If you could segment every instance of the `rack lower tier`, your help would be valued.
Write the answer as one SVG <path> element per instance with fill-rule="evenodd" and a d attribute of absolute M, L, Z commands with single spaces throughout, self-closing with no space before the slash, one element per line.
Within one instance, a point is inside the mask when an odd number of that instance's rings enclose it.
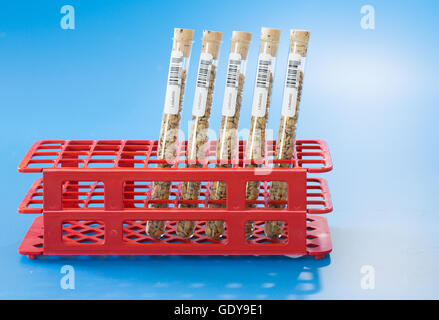
<path fill-rule="evenodd" d="M 34 221 L 18 249 L 19 253 L 33 259 L 39 255 L 197 255 L 201 254 L 206 255 L 290 255 L 305 254 L 301 252 L 291 252 L 287 250 L 282 251 L 282 246 L 285 246 L 287 237 L 285 233 L 277 241 L 265 237 L 263 227 L 264 222 L 255 222 L 255 232 L 248 241 L 253 246 L 244 252 L 225 246 L 227 242 L 227 231 L 222 239 L 212 240 L 204 234 L 204 221 L 198 221 L 193 238 L 186 240 L 177 236 L 175 230 L 176 223 L 172 221 L 167 223 L 165 233 L 161 239 L 157 240 L 145 235 L 145 221 L 126 221 L 123 228 L 123 236 L 120 243 L 110 249 L 103 249 L 105 229 L 98 221 L 72 221 L 63 226 L 63 241 L 67 247 L 83 247 L 84 250 L 67 251 L 47 254 L 44 250 L 44 235 L 43 216 L 39 216 Z M 324 216 L 307 214 L 306 241 L 306 254 L 311 255 L 318 259 L 323 258 L 333 250 L 327 220 Z M 278 250 L 272 250 L 274 245 Z"/>

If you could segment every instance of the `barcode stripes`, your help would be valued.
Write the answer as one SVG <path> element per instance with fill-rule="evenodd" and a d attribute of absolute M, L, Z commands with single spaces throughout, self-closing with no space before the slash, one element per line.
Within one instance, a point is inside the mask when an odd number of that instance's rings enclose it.
<path fill-rule="evenodd" d="M 286 87 L 291 88 L 297 88 L 298 86 L 298 80 L 299 72 L 300 60 L 289 60 L 288 64 L 287 73 L 286 83 Z"/>
<path fill-rule="evenodd" d="M 208 88 L 209 83 L 208 85 L 210 75 L 209 74 L 210 70 L 211 62 L 210 60 L 200 60 L 200 63 L 198 72 L 197 83 L 197 87 L 204 88 Z"/>
<path fill-rule="evenodd" d="M 269 85 L 269 73 L 271 64 L 271 60 L 264 60 L 260 59 L 258 63 L 257 77 L 256 86 L 260 88 L 264 88 L 268 89 Z"/>
<path fill-rule="evenodd" d="M 238 88 L 239 71 L 241 62 L 240 60 L 236 60 L 230 59 L 229 62 L 227 74 L 226 86 L 229 87 L 234 88 Z"/>
<path fill-rule="evenodd" d="M 182 67 L 182 63 L 183 59 L 174 57 L 171 60 L 168 79 L 168 84 L 171 85 L 180 85 L 180 76 Z"/>

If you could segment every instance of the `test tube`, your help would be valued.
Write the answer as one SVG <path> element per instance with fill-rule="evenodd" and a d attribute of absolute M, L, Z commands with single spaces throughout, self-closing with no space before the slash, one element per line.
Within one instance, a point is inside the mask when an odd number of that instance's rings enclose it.
<path fill-rule="evenodd" d="M 249 135 L 248 137 L 245 156 L 246 160 L 252 160 L 252 163 L 246 165 L 246 167 L 255 168 L 260 166 L 264 158 L 265 136 L 266 125 L 268 118 L 275 67 L 276 58 L 279 40 L 281 31 L 277 29 L 265 28 L 261 28 L 261 34 L 260 49 L 259 54 L 255 85 L 252 106 L 252 112 Z M 258 200 L 260 181 L 248 181 L 246 184 L 246 200 Z M 245 234 L 248 238 L 254 231 L 254 221 L 247 221 L 245 228 Z M 247 206 L 252 208 L 252 205 Z"/>
<path fill-rule="evenodd" d="M 157 164 L 159 168 L 170 168 L 176 156 L 176 150 L 185 86 L 187 71 L 189 67 L 191 50 L 194 30 L 175 28 L 174 31 L 173 43 L 170 60 L 162 122 L 159 142 L 157 148 L 157 159 L 166 160 L 166 163 Z M 171 181 L 157 181 L 152 183 L 152 190 L 151 199 L 156 200 L 165 200 L 169 199 Z M 146 233 L 155 238 L 159 238 L 163 235 L 165 226 L 165 221 L 154 220 L 147 222 L 146 229 Z M 168 203 L 151 203 L 150 208 L 166 208 Z"/>
<path fill-rule="evenodd" d="M 238 146 L 237 135 L 238 124 L 239 120 L 242 101 L 242 94 L 245 77 L 248 52 L 252 36 L 252 34 L 247 32 L 233 31 L 232 36 L 232 42 L 228 62 L 225 91 L 223 101 L 220 131 L 216 152 L 217 163 L 216 168 L 228 168 L 232 167 L 232 160 Z M 224 231 L 224 221 L 206 221 L 206 235 L 214 239 L 220 238 Z M 210 200 L 226 200 L 226 185 L 224 181 L 215 181 L 212 185 L 210 195 Z M 224 204 L 210 204 L 209 207 L 214 208 L 225 208 Z"/>
<path fill-rule="evenodd" d="M 303 83 L 305 62 L 309 40 L 310 32 L 305 30 L 290 30 L 290 45 L 286 75 L 284 87 L 281 118 L 276 147 L 275 159 L 291 159 L 294 154 L 294 149 L 296 134 L 296 129 Z M 287 183 L 283 181 L 272 181 L 270 191 L 269 200 L 287 200 Z M 269 237 L 274 239 L 282 236 L 283 221 L 268 221 L 264 223 L 265 234 Z M 282 168 L 286 168 L 291 165 L 287 163 L 277 163 L 274 167 Z M 281 208 L 285 207 L 284 205 L 270 204 L 269 208 Z"/>
<path fill-rule="evenodd" d="M 222 36 L 221 32 L 208 31 L 203 31 L 202 48 L 199 63 L 192 113 L 192 121 L 187 148 L 187 153 L 188 167 L 193 168 L 198 168 L 203 165 L 199 162 L 204 160 L 206 155 L 206 147 L 208 136 L 209 120 L 211 112 L 212 100 L 218 59 Z M 181 200 L 197 200 L 199 193 L 201 181 L 184 181 L 182 188 L 182 193 Z M 191 220 L 177 221 L 177 234 L 183 238 L 190 238 L 193 234 L 196 222 Z M 196 203 L 181 203 L 180 208 L 194 208 L 198 206 Z"/>

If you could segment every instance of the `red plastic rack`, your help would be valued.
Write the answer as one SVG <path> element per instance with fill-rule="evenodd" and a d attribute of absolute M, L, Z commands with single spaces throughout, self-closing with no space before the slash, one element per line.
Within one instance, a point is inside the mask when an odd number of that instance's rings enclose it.
<path fill-rule="evenodd" d="M 321 214 L 332 212 L 332 206 L 327 183 L 323 178 L 310 177 L 309 173 L 326 172 L 333 169 L 328 148 L 325 142 L 318 140 L 300 140 L 296 142 L 294 157 L 290 160 L 274 160 L 275 141 L 267 141 L 266 156 L 260 168 L 244 168 L 246 162 L 243 158 L 246 143 L 240 140 L 231 168 L 216 168 L 216 141 L 209 142 L 201 168 L 187 168 L 186 151 L 187 142 L 180 142 L 177 146 L 177 156 L 172 162 L 173 168 L 158 168 L 156 164 L 165 162 L 157 159 L 157 141 L 126 140 L 84 141 L 46 140 L 34 144 L 19 165 L 19 172 L 43 172 L 43 177 L 35 181 L 19 206 L 19 213 L 43 214 L 35 219 L 19 248 L 19 252 L 33 259 L 38 255 L 107 255 L 198 254 L 313 255 L 317 258 L 322 258 L 332 250 L 332 246 L 327 221 Z M 152 181 L 172 181 L 170 198 L 166 200 L 152 200 L 150 196 Z M 202 181 L 198 200 L 183 201 L 179 198 L 183 181 Z M 206 220 L 225 220 L 226 230 L 222 238 L 215 240 L 208 238 L 204 232 Z M 286 181 L 288 185 L 288 199 L 284 201 L 269 201 L 270 181 Z M 149 237 L 144 231 L 147 220 L 167 220 L 164 236 L 160 240 Z M 275 240 L 265 237 L 263 229 L 264 221 L 280 220 L 285 222 L 282 236 Z M 178 220 L 198 220 L 192 239 L 183 239 L 176 234 L 175 225 Z M 227 188 L 227 201 L 210 201 L 210 186 L 213 181 L 225 181 Z M 246 201 L 245 196 L 246 181 L 261 181 L 259 197 L 256 201 Z M 256 221 L 254 234 L 249 239 L 244 236 L 245 222 Z M 149 208 L 151 202 L 167 203 L 167 208 Z M 269 203 L 286 204 L 286 209 L 269 209 Z M 195 203 L 199 207 L 187 209 L 178 207 L 182 203 Z M 290 163 L 291 168 L 273 168 L 273 163 Z M 226 208 L 209 208 L 210 203 L 224 203 Z M 247 208 L 247 204 L 253 204 L 255 208 Z"/>

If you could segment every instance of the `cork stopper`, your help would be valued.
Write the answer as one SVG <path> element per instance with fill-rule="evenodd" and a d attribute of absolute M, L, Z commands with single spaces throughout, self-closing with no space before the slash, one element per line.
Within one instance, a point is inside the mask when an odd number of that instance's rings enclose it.
<path fill-rule="evenodd" d="M 252 38 L 252 34 L 247 32 L 235 31 L 233 31 L 232 36 L 232 43 L 230 52 L 233 53 L 238 53 L 241 55 L 241 59 L 243 60 L 247 60 L 247 57 L 250 44 Z"/>
<path fill-rule="evenodd" d="M 307 49 L 310 35 L 310 31 L 304 30 L 297 30 L 293 29 L 291 30 L 290 31 L 290 52 L 299 54 L 304 57 L 307 55 Z"/>
<path fill-rule="evenodd" d="M 173 45 L 173 50 L 177 50 L 182 52 L 184 57 L 190 57 L 190 54 L 192 45 L 194 30 L 188 29 L 179 28 L 175 28 L 174 30 Z"/>
<path fill-rule="evenodd" d="M 278 45 L 280 37 L 281 31 L 281 30 L 277 29 L 267 28 L 263 27 L 262 29 L 261 27 L 261 40 L 260 53 L 266 53 L 271 54 L 274 58 L 277 54 Z"/>
<path fill-rule="evenodd" d="M 222 38 L 222 33 L 213 31 L 204 30 L 203 32 L 202 43 L 202 53 L 210 53 L 215 61 L 216 59 L 217 61 Z"/>

